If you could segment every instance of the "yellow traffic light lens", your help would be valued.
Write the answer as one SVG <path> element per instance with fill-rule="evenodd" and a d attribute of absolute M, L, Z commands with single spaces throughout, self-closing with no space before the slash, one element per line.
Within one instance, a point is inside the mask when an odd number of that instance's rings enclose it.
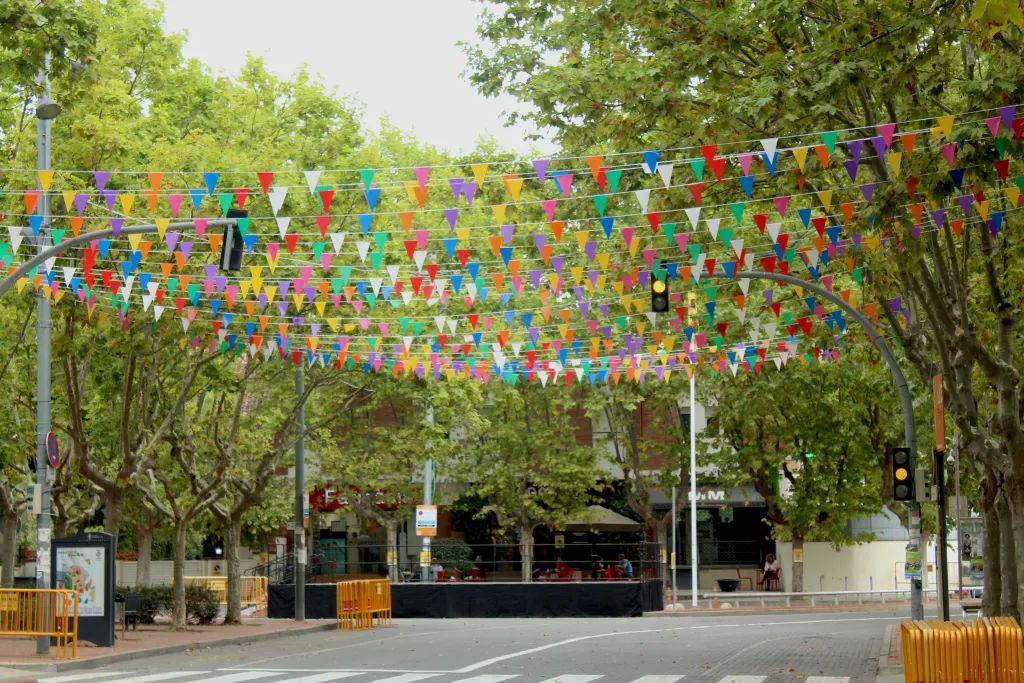
<path fill-rule="evenodd" d="M 908 469 L 903 468 L 899 468 L 895 470 L 894 475 L 895 479 L 899 481 L 904 481 L 908 479 L 909 473 Z"/>
<path fill-rule="evenodd" d="M 666 284 L 661 280 L 655 279 L 652 285 L 653 291 L 657 294 L 663 294 L 666 290 Z"/>

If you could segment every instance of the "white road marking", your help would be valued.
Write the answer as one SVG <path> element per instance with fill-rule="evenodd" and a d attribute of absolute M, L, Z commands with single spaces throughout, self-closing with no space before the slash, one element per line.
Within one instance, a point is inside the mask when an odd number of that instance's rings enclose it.
<path fill-rule="evenodd" d="M 541 682 L 542 683 L 586 683 L 603 677 L 603 675 L 560 675 Z"/>
<path fill-rule="evenodd" d="M 131 672 L 91 672 L 87 673 L 73 674 L 60 676 L 41 678 L 37 679 L 39 683 L 69 683 L 122 675 L 133 673 Z"/>
<path fill-rule="evenodd" d="M 646 629 L 631 631 L 616 631 L 575 637 L 483 660 L 456 670 L 452 673 L 469 673 L 500 662 L 587 640 L 610 637 L 621 638 L 625 636 L 678 631 L 741 628 L 797 626 L 811 624 L 855 623 L 866 621 L 900 621 L 900 617 L 866 617 L 849 619 L 824 619 L 793 621 L 716 624 Z"/>
<path fill-rule="evenodd" d="M 282 679 L 273 683 L 328 683 L 340 679 L 359 675 L 364 672 L 340 671 L 328 671 L 328 672 L 304 676 L 297 678 Z M 294 673 L 292 670 L 286 673 Z"/>
<path fill-rule="evenodd" d="M 209 671 L 177 671 L 173 672 L 168 672 L 142 675 L 116 679 L 117 683 L 154 683 L 160 681 L 164 681 L 192 676 L 197 676 L 210 673 Z"/>
<path fill-rule="evenodd" d="M 273 676 L 277 676 L 287 672 L 277 671 L 248 671 L 216 676 L 212 678 L 200 679 L 195 683 L 244 683 L 251 680 L 256 680 Z"/>
<path fill-rule="evenodd" d="M 749 675 L 742 675 L 738 676 L 726 676 L 719 680 L 718 683 L 762 683 L 766 680 L 767 676 Z"/>
<path fill-rule="evenodd" d="M 845 676 L 809 676 L 804 683 L 849 683 L 851 677 Z"/>
<path fill-rule="evenodd" d="M 442 674 L 437 673 L 409 673 L 375 680 L 370 683 L 411 683 L 429 678 L 433 678 Z"/>
<path fill-rule="evenodd" d="M 645 675 L 632 681 L 632 683 L 674 683 L 684 677 L 683 675 Z"/>
<path fill-rule="evenodd" d="M 454 681 L 452 683 L 502 683 L 518 676 L 517 674 L 502 674 L 500 675 L 480 675 Z"/>

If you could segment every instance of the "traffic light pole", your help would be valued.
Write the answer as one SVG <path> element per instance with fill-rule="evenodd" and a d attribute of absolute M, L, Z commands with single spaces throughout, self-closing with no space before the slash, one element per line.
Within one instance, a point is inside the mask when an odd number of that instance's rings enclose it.
<path fill-rule="evenodd" d="M 905 377 L 892 351 L 867 317 L 841 297 L 819 285 L 805 281 L 790 275 L 764 272 L 739 272 L 735 274 L 736 279 L 755 280 L 765 280 L 790 284 L 806 289 L 838 306 L 845 313 L 857 321 L 880 351 L 892 375 L 900 396 L 904 420 L 905 443 L 910 452 L 912 469 L 916 467 L 917 453 L 917 440 L 912 397 Z M 915 501 L 909 504 L 910 511 L 909 528 L 910 544 L 921 551 L 921 508 L 919 502 Z M 924 619 L 922 586 L 921 579 L 913 579 L 911 583 L 911 616 L 915 621 Z"/>

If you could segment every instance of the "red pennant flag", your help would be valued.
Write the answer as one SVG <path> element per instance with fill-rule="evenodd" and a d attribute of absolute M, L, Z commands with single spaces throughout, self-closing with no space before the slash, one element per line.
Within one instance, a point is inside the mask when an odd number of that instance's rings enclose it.
<path fill-rule="evenodd" d="M 316 217 L 316 221 L 318 226 L 321 237 L 325 237 L 329 226 L 330 220 L 330 216 L 326 215 L 320 215 Z"/>
<path fill-rule="evenodd" d="M 754 221 L 759 230 L 762 235 L 765 233 L 766 228 L 767 214 L 759 213 L 753 216 Z"/>
<path fill-rule="evenodd" d="M 656 234 L 658 233 L 660 224 L 661 216 L 661 212 L 652 212 L 645 215 L 652 229 L 652 232 Z"/>
<path fill-rule="evenodd" d="M 270 185 L 273 180 L 274 176 L 274 172 L 258 172 L 257 174 L 263 193 L 268 194 Z"/>
<path fill-rule="evenodd" d="M 694 201 L 698 205 L 700 205 L 702 201 L 702 194 L 704 189 L 704 185 L 701 181 L 696 183 L 688 184 L 687 187 Z"/>
<path fill-rule="evenodd" d="M 285 234 L 285 240 L 287 248 L 290 254 L 293 256 L 297 245 L 299 234 Z"/>
<path fill-rule="evenodd" d="M 248 188 L 244 187 L 234 188 L 234 197 L 239 209 L 243 209 L 247 198 L 250 192 Z"/>

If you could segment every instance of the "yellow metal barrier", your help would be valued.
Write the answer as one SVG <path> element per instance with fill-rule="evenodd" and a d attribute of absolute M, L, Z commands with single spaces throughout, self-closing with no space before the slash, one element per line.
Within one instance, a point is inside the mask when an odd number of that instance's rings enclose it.
<path fill-rule="evenodd" d="M 340 581 L 336 585 L 336 601 L 338 630 L 353 630 L 371 628 L 375 625 L 391 624 L 392 613 L 390 583 L 387 579 Z"/>
<path fill-rule="evenodd" d="M 260 576 L 241 576 L 241 604 L 246 605 L 253 605 L 264 611 L 267 609 L 268 597 L 268 577 Z M 227 597 L 228 581 L 226 576 L 185 576 L 186 585 L 203 585 L 217 595 L 219 603 L 223 605 L 227 605 Z"/>
<path fill-rule="evenodd" d="M 74 590 L 54 589 L 0 589 L 0 636 L 20 636 L 51 637 L 55 639 L 57 657 L 77 659 L 78 598 Z"/>
<path fill-rule="evenodd" d="M 972 622 L 906 621 L 901 623 L 901 640 L 906 683 L 1020 683 L 1024 678 L 1024 642 L 1020 625 L 1012 618 L 981 618 Z"/>

